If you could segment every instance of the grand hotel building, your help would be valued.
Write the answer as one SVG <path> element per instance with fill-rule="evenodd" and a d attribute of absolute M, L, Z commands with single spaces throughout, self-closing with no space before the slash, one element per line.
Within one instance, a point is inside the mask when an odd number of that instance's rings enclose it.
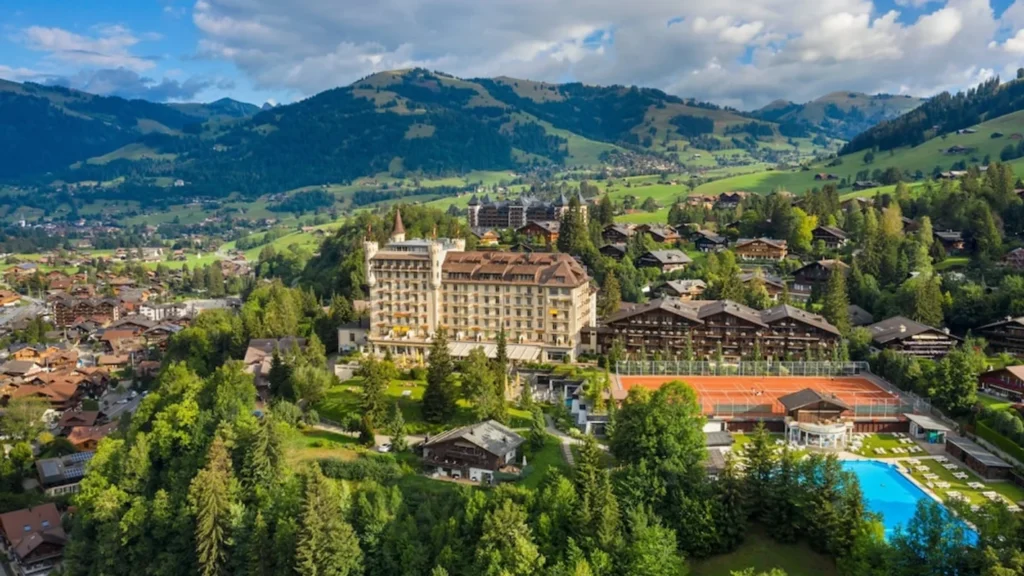
<path fill-rule="evenodd" d="M 396 214 L 396 223 L 390 241 L 382 247 L 372 240 L 364 243 L 370 306 L 370 345 L 377 352 L 389 351 L 398 355 L 425 355 L 437 330 L 445 328 L 454 356 L 464 356 L 473 348 L 481 346 L 493 357 L 498 331 L 505 330 L 510 359 L 526 361 L 560 361 L 566 358 L 573 360 L 581 349 L 580 330 L 596 324 L 596 298 L 585 269 L 569 255 L 550 253 L 466 252 L 464 239 L 406 240 L 400 214 Z"/>

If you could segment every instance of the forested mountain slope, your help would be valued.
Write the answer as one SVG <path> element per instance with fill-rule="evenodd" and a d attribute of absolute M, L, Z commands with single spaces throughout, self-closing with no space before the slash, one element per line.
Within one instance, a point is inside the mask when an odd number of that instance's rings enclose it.
<path fill-rule="evenodd" d="M 858 92 L 835 92 L 803 104 L 798 104 L 783 100 L 777 101 L 751 113 L 754 117 L 782 124 L 802 124 L 833 138 L 848 140 L 871 128 L 880 122 L 898 117 L 920 106 L 925 100 L 917 97 L 884 94 L 870 95 Z"/>

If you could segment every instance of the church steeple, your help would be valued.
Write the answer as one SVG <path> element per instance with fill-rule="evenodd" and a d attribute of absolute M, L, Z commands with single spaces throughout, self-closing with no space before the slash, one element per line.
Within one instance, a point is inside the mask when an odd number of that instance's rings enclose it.
<path fill-rule="evenodd" d="M 400 211 L 397 207 L 394 226 L 390 239 L 391 242 L 405 242 L 405 229 L 401 217 Z"/>

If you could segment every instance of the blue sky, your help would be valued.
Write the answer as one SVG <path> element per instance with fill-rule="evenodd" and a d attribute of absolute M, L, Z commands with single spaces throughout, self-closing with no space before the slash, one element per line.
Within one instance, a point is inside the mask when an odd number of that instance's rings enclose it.
<path fill-rule="evenodd" d="M 503 75 L 550 81 L 578 80 L 596 84 L 637 84 L 748 109 L 778 98 L 805 101 L 831 91 L 855 90 L 923 95 L 966 87 L 993 75 L 1012 76 L 1024 62 L 1024 0 L 634 0 L 581 0 L 573 3 L 533 0 L 8 0 L 0 4 L 0 78 L 57 83 L 93 92 L 159 100 L 208 101 L 227 96 L 259 104 L 268 100 L 290 102 L 382 70 L 421 66 L 466 77 Z"/>

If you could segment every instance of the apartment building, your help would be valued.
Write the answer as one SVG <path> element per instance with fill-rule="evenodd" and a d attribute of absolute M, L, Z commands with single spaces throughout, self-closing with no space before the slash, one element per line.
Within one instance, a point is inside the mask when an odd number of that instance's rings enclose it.
<path fill-rule="evenodd" d="M 514 200 L 493 202 L 485 195 L 481 201 L 475 195 L 470 199 L 467 211 L 467 220 L 471 228 L 519 229 L 531 221 L 559 221 L 569 209 L 569 202 L 563 193 L 553 202 L 544 201 L 526 196 L 522 196 Z M 585 221 L 587 217 L 587 205 L 581 195 L 577 194 L 581 214 Z"/>
<path fill-rule="evenodd" d="M 690 346 L 694 360 L 713 359 L 720 351 L 724 359 L 732 361 L 744 359 L 788 359 L 799 360 L 829 358 L 842 339 L 839 331 L 820 316 L 785 304 L 761 311 L 728 300 L 706 301 L 664 297 L 620 311 L 606 319 L 601 325 L 585 328 L 583 335 L 591 352 L 606 355 L 618 339 L 630 354 L 661 354 L 663 358 L 682 358 Z"/>
<path fill-rule="evenodd" d="M 547 253 L 465 252 L 464 240 L 405 240 L 399 214 L 391 241 L 382 248 L 375 242 L 365 242 L 367 280 L 370 290 L 370 344 L 378 353 L 389 349 L 393 354 L 425 355 L 434 333 L 442 327 L 446 330 L 454 353 L 458 356 L 479 344 L 492 354 L 498 333 L 504 329 L 512 357 L 524 360 L 560 360 L 578 354 L 580 329 L 595 322 L 596 303 L 586 270 L 568 255 Z"/>

